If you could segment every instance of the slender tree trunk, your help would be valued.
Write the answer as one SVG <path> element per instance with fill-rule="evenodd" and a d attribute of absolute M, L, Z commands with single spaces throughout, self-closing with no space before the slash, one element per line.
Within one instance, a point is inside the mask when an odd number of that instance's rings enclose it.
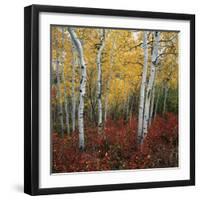
<path fill-rule="evenodd" d="M 102 29 L 100 33 L 100 44 L 97 56 L 97 67 L 98 71 L 97 84 L 97 93 L 98 109 L 98 133 L 101 134 L 102 132 L 103 121 L 102 120 L 102 102 L 101 98 L 102 94 L 102 54 L 105 43 L 105 31 Z"/>
<path fill-rule="evenodd" d="M 150 75 L 146 91 L 145 104 L 144 113 L 143 130 L 143 137 L 147 134 L 148 130 L 149 117 L 150 107 L 150 103 L 151 95 L 153 87 L 153 86 L 155 79 L 156 71 L 156 67 L 158 60 L 158 50 L 159 36 L 159 32 L 154 32 L 154 39 L 153 46 L 152 57 L 151 64 Z"/>
<path fill-rule="evenodd" d="M 108 121 L 107 120 L 107 116 L 108 104 L 108 93 L 110 81 L 110 80 L 109 78 L 106 84 L 106 89 L 105 100 L 105 104 L 104 109 L 105 107 L 104 116 L 104 122 Z"/>
<path fill-rule="evenodd" d="M 168 93 L 168 88 L 167 81 L 164 85 L 164 99 L 163 106 L 163 110 L 162 114 L 164 115 L 166 111 L 166 104 Z"/>
<path fill-rule="evenodd" d="M 54 124 L 56 119 L 56 111 L 55 106 L 52 106 L 51 113 L 52 111 L 52 122 L 54 128 Z"/>
<path fill-rule="evenodd" d="M 134 98 L 132 95 L 130 98 L 130 104 L 129 117 L 129 122 L 131 122 L 133 113 L 134 99 Z"/>
<path fill-rule="evenodd" d="M 105 104 L 104 109 L 105 107 L 104 116 L 104 122 L 108 121 L 107 120 L 108 104 L 108 96 L 110 85 L 110 81 L 112 77 L 112 69 L 114 61 L 114 55 L 113 55 L 115 50 L 115 46 L 116 36 L 115 36 L 112 42 L 112 48 L 110 52 L 110 64 L 109 75 L 106 85 L 105 101 Z"/>
<path fill-rule="evenodd" d="M 147 76 L 148 60 L 148 53 L 147 38 L 147 34 L 148 34 L 145 30 L 144 32 L 143 40 L 144 58 L 144 62 L 142 76 L 140 91 L 139 109 L 138 121 L 138 125 L 137 140 L 137 141 L 139 145 L 142 141 L 143 137 L 143 119 L 145 99 L 145 92 Z"/>
<path fill-rule="evenodd" d="M 129 117 L 129 107 L 130 101 L 130 97 L 128 95 L 127 99 L 126 112 L 126 123 L 128 121 Z"/>
<path fill-rule="evenodd" d="M 74 132 L 76 127 L 76 103 L 75 88 L 75 62 L 76 58 L 75 49 L 73 43 L 72 44 L 72 132 Z"/>
<path fill-rule="evenodd" d="M 64 100 L 66 119 L 66 123 L 67 133 L 70 134 L 69 116 L 68 107 L 67 91 L 66 82 L 66 78 L 64 74 L 64 68 L 65 62 L 64 64 L 65 58 L 64 50 L 65 52 L 64 43 L 64 28 L 62 28 L 62 81 L 64 85 Z"/>
<path fill-rule="evenodd" d="M 157 96 L 155 105 L 154 116 L 153 118 L 155 119 L 157 115 L 158 110 L 158 106 L 160 98 L 160 91 L 163 90 L 159 88 L 157 92 Z"/>
<path fill-rule="evenodd" d="M 61 83 L 60 78 L 60 70 L 59 61 L 58 57 L 59 59 L 58 44 L 58 39 L 57 37 L 55 41 L 56 43 L 56 72 L 57 86 L 56 84 L 57 88 L 57 92 L 58 106 L 59 111 L 58 113 L 60 122 L 61 130 L 61 135 L 63 138 L 64 134 L 64 130 L 63 117 L 63 110 L 61 98 L 61 94 L 60 81 Z"/>
<path fill-rule="evenodd" d="M 90 114 L 91 120 L 90 118 L 91 122 L 92 122 L 96 125 L 94 126 L 98 126 L 98 122 L 96 114 L 96 110 L 95 110 L 97 101 L 96 98 L 96 87 L 92 87 L 93 85 L 94 70 L 92 70 L 89 75 L 88 77 L 90 77 L 87 82 L 88 84 L 87 83 L 88 87 L 88 100 L 90 104 Z"/>
<path fill-rule="evenodd" d="M 153 115 L 154 107 L 155 93 L 155 86 L 153 86 L 153 88 L 151 98 L 151 105 L 150 110 L 149 123 L 149 127 L 151 124 Z"/>
<path fill-rule="evenodd" d="M 80 90 L 80 95 L 78 111 L 78 116 L 79 134 L 79 148 L 82 150 L 84 150 L 85 146 L 84 141 L 84 100 L 86 89 L 86 79 L 87 77 L 85 60 L 84 59 L 84 55 L 82 45 L 76 34 L 73 29 L 74 28 L 68 28 L 69 33 L 73 42 L 78 52 L 80 61 L 81 69 L 81 73 Z"/>
<path fill-rule="evenodd" d="M 126 118 L 126 112 L 127 104 L 127 100 L 126 96 L 127 96 L 126 88 L 126 84 L 125 77 L 124 78 L 124 99 L 123 112 L 122 112 L 125 120 Z"/>

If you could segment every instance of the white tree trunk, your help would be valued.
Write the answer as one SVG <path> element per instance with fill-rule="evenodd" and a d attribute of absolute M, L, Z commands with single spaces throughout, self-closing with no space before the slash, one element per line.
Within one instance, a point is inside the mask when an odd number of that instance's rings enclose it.
<path fill-rule="evenodd" d="M 84 141 L 84 100 L 86 89 L 86 79 L 87 75 L 86 70 L 86 65 L 85 63 L 83 50 L 82 45 L 76 34 L 73 29 L 74 28 L 68 28 L 69 33 L 74 44 L 78 52 L 80 61 L 81 69 L 81 73 L 80 90 L 80 97 L 78 111 L 78 117 L 79 135 L 79 147 L 82 151 L 83 150 L 85 146 Z"/>
<path fill-rule="evenodd" d="M 146 91 L 145 104 L 144 114 L 143 129 L 143 137 L 147 134 L 148 130 L 148 129 L 150 106 L 151 92 L 152 94 L 153 85 L 155 80 L 156 70 L 156 66 L 158 62 L 158 50 L 159 36 L 159 32 L 153 32 L 154 39 L 153 46 L 152 55 L 151 64 L 150 75 Z"/>
<path fill-rule="evenodd" d="M 144 33 L 143 40 L 144 58 L 144 64 L 143 66 L 142 77 L 140 91 L 139 107 L 138 124 L 137 141 L 139 145 L 142 141 L 143 137 L 143 119 L 145 99 L 145 92 L 147 76 L 148 60 L 148 53 L 147 38 L 147 34 L 148 34 L 145 30 Z"/>
<path fill-rule="evenodd" d="M 62 81 L 64 85 L 64 100 L 66 119 L 66 123 L 67 133 L 70 134 L 69 116 L 68 107 L 67 91 L 66 83 L 66 79 L 64 73 L 64 67 L 65 63 L 64 65 L 65 55 L 64 40 L 64 28 L 62 28 Z"/>
<path fill-rule="evenodd" d="M 60 71 L 59 60 L 58 45 L 58 41 L 57 37 L 55 41 L 56 43 L 56 71 L 57 87 L 57 93 L 58 105 L 59 113 L 58 113 L 60 121 L 61 129 L 61 135 L 63 138 L 64 134 L 64 130 L 63 117 L 63 111 L 61 99 L 61 94 L 60 81 L 61 83 L 60 78 Z"/>
<path fill-rule="evenodd" d="M 74 132 L 76 127 L 76 102 L 75 87 L 75 62 L 76 58 L 75 49 L 73 43 L 72 44 L 72 132 Z"/>
<path fill-rule="evenodd" d="M 102 117 L 102 102 L 101 98 L 102 94 L 102 54 L 105 43 L 105 31 L 102 29 L 100 33 L 100 41 L 99 48 L 97 56 L 97 68 L 98 72 L 97 79 L 97 93 L 98 109 L 98 133 L 102 133 L 102 128 L 103 124 Z"/>

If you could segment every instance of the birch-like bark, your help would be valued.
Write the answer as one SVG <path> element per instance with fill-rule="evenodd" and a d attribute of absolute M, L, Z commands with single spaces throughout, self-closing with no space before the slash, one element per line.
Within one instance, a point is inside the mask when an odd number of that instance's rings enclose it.
<path fill-rule="evenodd" d="M 144 112 L 143 129 L 143 137 L 147 134 L 148 130 L 149 117 L 150 111 L 150 103 L 151 95 L 153 87 L 153 85 L 155 80 L 156 70 L 156 66 L 158 62 L 158 52 L 159 36 L 159 32 L 153 32 L 154 39 L 153 46 L 152 55 L 151 64 L 150 75 L 146 91 L 145 104 Z"/>
<path fill-rule="evenodd" d="M 66 119 L 66 123 L 67 133 L 70 134 L 69 116 L 68 107 L 67 91 L 66 82 L 66 78 L 64 74 L 64 67 L 65 63 L 64 65 L 65 55 L 64 40 L 64 28 L 62 28 L 62 81 L 64 85 L 64 104 L 66 117 L 65 121 Z"/>
<path fill-rule="evenodd" d="M 75 65 L 76 55 L 74 45 L 72 42 L 72 132 L 74 132 L 76 127 L 76 103 L 75 88 Z"/>
<path fill-rule="evenodd" d="M 73 29 L 74 28 L 68 28 L 69 33 L 74 44 L 77 50 L 78 51 L 81 68 L 81 73 L 80 90 L 80 94 L 78 112 L 78 117 L 79 135 L 79 148 L 82 150 L 84 150 L 85 145 L 84 142 L 84 99 L 86 91 L 86 77 L 87 77 L 85 60 L 84 59 L 84 55 L 82 45 L 76 34 Z"/>
<path fill-rule="evenodd" d="M 58 113 L 60 121 L 61 131 L 61 135 L 63 138 L 64 134 L 64 130 L 63 117 L 63 109 L 61 99 L 61 92 L 60 81 L 61 83 L 60 79 L 60 75 L 59 60 L 58 44 L 58 39 L 57 37 L 55 41 L 56 45 L 55 43 L 56 49 L 56 72 L 57 86 L 56 84 L 57 88 L 57 93 L 58 105 L 59 113 Z"/>
<path fill-rule="evenodd" d="M 102 102 L 101 98 L 102 94 L 102 54 L 105 43 L 105 30 L 102 29 L 100 32 L 100 42 L 98 51 L 97 56 L 97 68 L 98 72 L 97 79 L 97 93 L 98 109 L 98 133 L 101 134 L 102 132 L 103 121 L 102 120 Z"/>
<path fill-rule="evenodd" d="M 145 99 L 145 92 L 147 76 L 148 60 L 148 53 L 147 38 L 147 34 L 148 34 L 145 30 L 144 33 L 143 40 L 144 58 L 144 62 L 142 76 L 140 91 L 139 107 L 138 124 L 137 141 L 139 145 L 142 141 L 143 137 L 143 119 Z"/>

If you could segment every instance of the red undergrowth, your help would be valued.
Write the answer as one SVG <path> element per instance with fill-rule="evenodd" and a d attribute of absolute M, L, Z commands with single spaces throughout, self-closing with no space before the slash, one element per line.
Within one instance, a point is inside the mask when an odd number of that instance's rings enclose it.
<path fill-rule="evenodd" d="M 76 132 L 69 135 L 66 134 L 63 139 L 56 133 L 52 133 L 53 155 L 53 164 L 52 169 L 54 173 L 65 172 L 97 171 L 108 170 L 133 169 L 155 168 L 174 167 L 178 167 L 178 117 L 171 113 L 168 113 L 163 117 L 158 116 L 151 124 L 148 135 L 144 139 L 143 144 L 138 147 L 136 143 L 137 123 L 137 119 L 133 117 L 127 124 L 124 120 L 113 121 L 108 119 L 105 125 L 104 131 L 101 135 L 97 133 L 97 129 L 89 127 L 85 130 L 85 150 L 81 152 L 78 148 L 78 133 Z"/>

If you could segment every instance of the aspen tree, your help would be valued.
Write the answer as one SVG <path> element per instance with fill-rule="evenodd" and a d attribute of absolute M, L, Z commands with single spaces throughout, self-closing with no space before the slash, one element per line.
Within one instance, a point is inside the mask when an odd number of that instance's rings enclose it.
<path fill-rule="evenodd" d="M 65 33 L 64 35 L 64 27 L 62 27 L 62 56 L 61 54 L 62 58 L 62 70 L 61 75 L 62 73 L 62 81 L 64 85 L 64 105 L 66 117 L 66 124 L 67 132 L 69 135 L 70 131 L 69 119 L 68 104 L 67 93 L 66 78 L 64 74 L 65 57 L 65 53 L 64 42 L 65 42 L 64 37 Z"/>
<path fill-rule="evenodd" d="M 142 77 L 140 91 L 139 109 L 138 120 L 138 124 L 137 141 L 139 145 L 142 141 L 143 137 L 143 119 L 145 99 L 145 92 L 147 77 L 148 59 L 148 54 L 147 37 L 147 31 L 144 31 L 143 41 L 144 57 L 144 63 L 142 73 Z"/>
<path fill-rule="evenodd" d="M 61 82 L 60 78 L 61 80 L 60 65 L 59 58 L 58 43 L 58 36 L 55 40 L 56 57 L 56 71 L 57 87 L 57 91 L 58 107 L 59 113 L 58 113 L 60 121 L 61 131 L 61 135 L 63 138 L 64 134 L 64 130 L 63 117 L 63 109 L 61 99 L 61 88 L 60 86 Z"/>
<path fill-rule="evenodd" d="M 143 137 L 147 134 L 148 130 L 149 119 L 150 109 L 150 105 L 151 95 L 154 85 L 155 77 L 156 73 L 156 69 L 158 61 L 158 53 L 159 35 L 161 33 L 157 32 L 153 32 L 153 39 L 154 37 L 152 53 L 151 62 L 150 74 L 149 79 L 146 90 L 145 99 L 144 115 L 143 120 Z"/>
<path fill-rule="evenodd" d="M 78 112 L 78 116 L 79 134 L 79 146 L 80 150 L 84 150 L 85 146 L 84 137 L 84 99 L 86 91 L 86 81 L 87 75 L 86 70 L 86 66 L 84 58 L 83 48 L 81 43 L 76 34 L 73 28 L 68 28 L 69 33 L 74 44 L 77 50 L 78 51 L 81 68 L 81 73 L 80 90 L 79 103 Z"/>
<path fill-rule="evenodd" d="M 98 73 L 97 78 L 97 93 L 98 109 L 98 133 L 101 134 L 102 130 L 103 123 L 102 118 L 102 53 L 104 48 L 105 42 L 105 30 L 101 29 L 103 30 L 98 31 L 100 32 L 100 41 L 98 49 L 97 58 L 97 69 Z"/>

